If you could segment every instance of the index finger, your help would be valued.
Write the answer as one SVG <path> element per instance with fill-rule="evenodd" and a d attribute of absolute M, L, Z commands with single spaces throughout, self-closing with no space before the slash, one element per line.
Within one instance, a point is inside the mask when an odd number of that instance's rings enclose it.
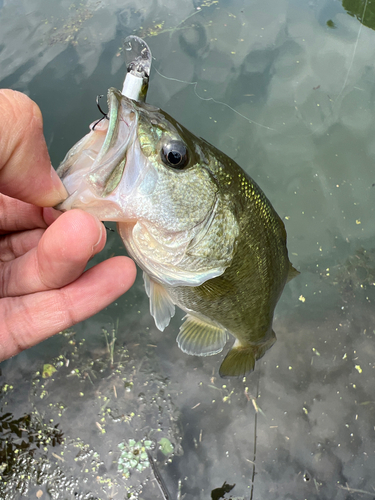
<path fill-rule="evenodd" d="M 32 100 L 22 93 L 6 89 L 0 89 L 0 108 L 2 117 L 0 123 L 0 192 L 7 195 L 38 206 L 54 206 L 67 197 L 67 193 L 62 183 L 51 165 L 43 133 L 43 121 L 39 107 Z"/>

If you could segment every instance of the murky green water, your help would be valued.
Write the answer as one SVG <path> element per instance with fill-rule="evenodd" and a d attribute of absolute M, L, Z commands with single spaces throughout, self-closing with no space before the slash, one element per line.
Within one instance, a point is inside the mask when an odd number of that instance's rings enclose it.
<path fill-rule="evenodd" d="M 375 211 L 375 112 L 375 55 L 374 8 L 370 1 L 301 0 L 205 1 L 100 1 L 0 0 L 0 86 L 24 91 L 40 105 L 45 119 L 45 133 L 53 164 L 57 166 L 69 148 L 88 130 L 88 124 L 98 116 L 94 98 L 112 86 L 121 87 L 125 71 L 121 51 L 122 39 L 132 33 L 146 39 L 154 56 L 148 99 L 236 160 L 261 186 L 286 224 L 291 261 L 302 273 L 286 287 L 277 309 L 274 327 L 278 340 L 245 381 L 219 379 L 217 373 L 223 355 L 200 359 L 183 354 L 174 342 L 183 313 L 178 313 L 164 333 L 158 332 L 148 311 L 148 304 L 140 273 L 132 290 L 97 316 L 1 364 L 0 437 L 1 498 L 83 499 L 164 498 L 144 453 L 150 453 L 172 499 L 197 500 L 211 499 L 211 491 L 227 483 L 235 487 L 224 496 L 233 499 L 351 499 L 375 497 L 375 391 L 374 387 L 375 323 Z M 101 259 L 124 251 L 118 235 L 111 233 Z M 256 473 L 252 487 L 255 423 L 256 427 Z"/>

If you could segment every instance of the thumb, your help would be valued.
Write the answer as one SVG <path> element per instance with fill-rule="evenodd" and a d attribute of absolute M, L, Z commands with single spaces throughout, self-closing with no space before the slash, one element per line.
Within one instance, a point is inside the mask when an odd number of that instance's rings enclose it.
<path fill-rule="evenodd" d="M 0 89 L 0 107 L 2 118 L 0 122 L 0 192 L 7 195 L 38 206 L 54 206 L 67 197 L 67 193 L 61 181 L 51 165 L 46 143 L 43 134 L 43 121 L 39 107 L 28 97 L 22 93 L 6 89 Z"/>

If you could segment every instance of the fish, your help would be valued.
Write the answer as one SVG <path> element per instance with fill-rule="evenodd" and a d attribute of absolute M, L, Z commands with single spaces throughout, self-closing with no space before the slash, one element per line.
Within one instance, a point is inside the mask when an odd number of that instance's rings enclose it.
<path fill-rule="evenodd" d="M 78 207 L 105 221 L 116 221 L 119 233 L 129 254 L 143 271 L 145 288 L 150 302 L 150 312 L 158 329 L 162 331 L 168 326 L 176 306 L 186 312 L 176 340 L 181 350 L 189 355 L 206 356 L 221 353 L 230 335 L 236 340 L 219 367 L 221 377 L 240 377 L 252 372 L 256 363 L 277 340 L 272 325 L 275 308 L 286 283 L 299 273 L 288 259 L 286 230 L 283 222 L 257 183 L 232 159 L 205 140 L 197 137 L 164 111 L 150 104 L 130 99 L 114 88 L 110 88 L 107 97 L 109 110 L 106 118 L 90 126 L 90 132 L 69 151 L 57 170 L 70 196 L 58 207 L 63 211 Z"/>

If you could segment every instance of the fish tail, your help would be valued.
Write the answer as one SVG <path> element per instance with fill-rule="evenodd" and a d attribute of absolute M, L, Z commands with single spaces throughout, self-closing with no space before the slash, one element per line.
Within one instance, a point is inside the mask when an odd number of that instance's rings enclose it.
<path fill-rule="evenodd" d="M 255 362 L 262 357 L 269 348 L 273 345 L 276 340 L 276 336 L 272 329 L 272 336 L 266 341 L 259 345 L 248 345 L 244 346 L 242 345 L 234 346 L 229 352 L 220 366 L 219 373 L 221 377 L 241 377 L 254 370 Z"/>

